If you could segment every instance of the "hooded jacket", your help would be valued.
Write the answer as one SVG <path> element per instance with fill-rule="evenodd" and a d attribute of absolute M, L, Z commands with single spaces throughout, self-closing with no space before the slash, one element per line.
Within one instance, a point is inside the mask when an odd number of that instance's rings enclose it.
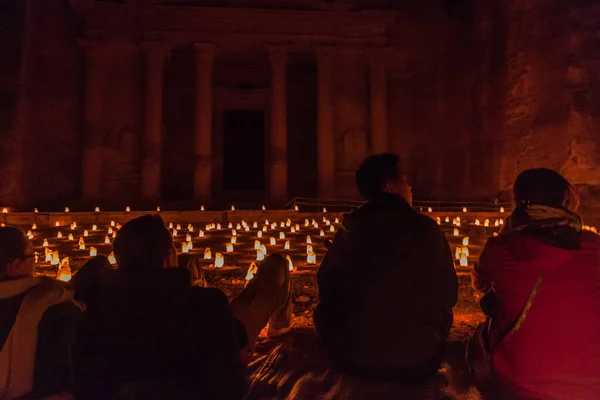
<path fill-rule="evenodd" d="M 386 193 L 344 217 L 344 221 L 318 271 L 320 303 L 316 311 L 315 322 L 320 335 L 339 361 L 357 367 L 376 370 L 405 368 L 425 362 L 438 353 L 451 325 L 450 311 L 457 300 L 457 280 L 451 252 L 446 238 L 433 220 L 414 211 L 402 197 Z"/>
<path fill-rule="evenodd" d="M 578 236 L 578 245 L 573 247 L 569 236 L 565 236 L 566 240 L 550 243 L 542 237 L 536 237 L 520 232 L 516 232 L 489 239 L 472 276 L 474 288 L 484 292 L 492 290 L 495 294 L 496 304 L 492 316 L 490 344 L 493 348 L 497 346 L 493 354 L 494 369 L 501 383 L 514 393 L 527 398 L 554 399 L 597 399 L 600 395 L 600 300 L 600 237 L 590 232 L 582 231 Z M 543 280 L 526 318 L 518 331 L 504 340 L 500 340 L 518 318 L 537 280 L 543 273 Z"/>

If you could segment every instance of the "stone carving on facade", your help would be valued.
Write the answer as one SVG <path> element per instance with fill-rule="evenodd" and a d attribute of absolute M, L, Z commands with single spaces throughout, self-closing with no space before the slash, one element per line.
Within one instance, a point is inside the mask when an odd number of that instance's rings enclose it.
<path fill-rule="evenodd" d="M 103 196 L 108 199 L 112 196 L 117 196 L 121 198 L 130 198 L 135 199 L 139 194 L 139 189 L 136 184 L 139 180 L 141 150 L 140 139 L 131 127 L 121 127 L 115 127 L 109 130 L 104 137 L 103 148 L 102 178 Z"/>
<path fill-rule="evenodd" d="M 342 137 L 343 151 L 343 170 L 348 171 L 355 171 L 364 159 L 369 154 L 368 148 L 367 135 L 365 129 L 352 129 L 354 130 L 349 130 L 343 133 Z"/>

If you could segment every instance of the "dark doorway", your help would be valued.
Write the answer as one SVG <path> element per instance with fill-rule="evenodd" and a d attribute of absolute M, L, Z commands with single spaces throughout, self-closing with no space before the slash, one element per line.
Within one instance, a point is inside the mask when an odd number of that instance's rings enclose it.
<path fill-rule="evenodd" d="M 223 190 L 228 191 L 265 191 L 265 113 L 261 110 L 227 110 L 224 114 L 223 171 Z"/>

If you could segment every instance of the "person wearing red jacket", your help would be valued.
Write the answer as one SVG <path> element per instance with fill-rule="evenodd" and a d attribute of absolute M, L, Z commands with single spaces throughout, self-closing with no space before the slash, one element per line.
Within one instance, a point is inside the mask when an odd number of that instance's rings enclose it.
<path fill-rule="evenodd" d="M 550 399 L 600 399 L 600 271 L 600 236 L 582 229 L 582 220 L 575 212 L 577 200 L 574 190 L 567 180 L 555 171 L 540 168 L 525 171 L 516 178 L 513 190 L 516 207 L 498 236 L 489 239 L 472 274 L 473 288 L 486 294 L 484 311 L 491 316 L 488 338 L 494 372 L 498 383 L 515 398 Z"/>

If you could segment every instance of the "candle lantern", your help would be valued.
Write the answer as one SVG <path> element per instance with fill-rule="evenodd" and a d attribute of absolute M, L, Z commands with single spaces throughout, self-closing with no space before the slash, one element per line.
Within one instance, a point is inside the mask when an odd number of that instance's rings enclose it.
<path fill-rule="evenodd" d="M 204 259 L 207 260 L 212 259 L 212 253 L 210 248 L 208 246 L 204 251 Z"/>
<path fill-rule="evenodd" d="M 316 263 L 316 254 L 313 252 L 311 252 L 307 254 L 307 263 L 311 265 L 317 264 Z"/>
<path fill-rule="evenodd" d="M 222 254 L 218 252 L 215 255 L 215 264 L 214 264 L 216 268 L 222 268 L 224 265 L 224 258 Z"/>

